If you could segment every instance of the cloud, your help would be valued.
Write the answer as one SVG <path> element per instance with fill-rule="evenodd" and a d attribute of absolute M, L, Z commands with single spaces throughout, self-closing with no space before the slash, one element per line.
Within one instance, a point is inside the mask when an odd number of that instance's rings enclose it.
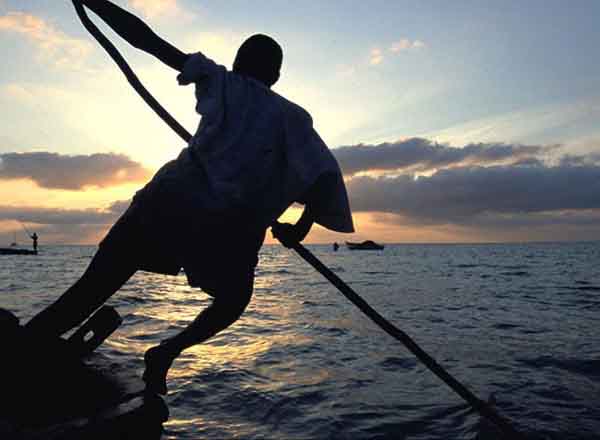
<path fill-rule="evenodd" d="M 567 154 L 563 156 L 559 159 L 561 165 L 566 166 L 575 166 L 596 165 L 600 165 L 600 152 L 595 152 L 584 155 L 579 155 Z"/>
<path fill-rule="evenodd" d="M 99 209 L 95 208 L 85 209 L 71 209 L 49 208 L 9 206 L 4 206 L 0 205 L 0 221 L 20 221 L 28 224 L 31 223 L 39 225 L 107 225 L 112 224 L 125 209 L 129 205 L 129 201 L 116 201 L 106 208 Z"/>
<path fill-rule="evenodd" d="M 384 59 L 382 50 L 378 48 L 371 49 L 369 63 L 372 65 L 379 65 L 383 60 Z"/>
<path fill-rule="evenodd" d="M 412 41 L 408 39 L 402 39 L 396 42 L 395 42 L 390 46 L 389 51 L 393 53 L 398 53 L 404 51 L 413 50 L 417 50 L 425 48 L 426 44 L 420 40 L 414 40 Z"/>
<path fill-rule="evenodd" d="M 234 59 L 238 48 L 249 35 L 229 30 L 220 30 L 219 32 L 203 31 L 188 33 L 182 42 L 182 46 L 191 48 L 191 50 L 196 50 L 200 49 L 212 59 L 218 63 L 225 65 L 230 65 Z"/>
<path fill-rule="evenodd" d="M 55 189 L 77 190 L 87 187 L 109 187 L 131 182 L 145 181 L 151 173 L 139 163 L 122 154 L 106 153 L 101 153 L 89 155 L 76 155 L 72 156 L 46 152 L 33 152 L 31 153 L 8 153 L 0 155 L 0 180 L 21 179 L 30 179 L 41 187 Z"/>
<path fill-rule="evenodd" d="M 401 39 L 393 43 L 392 43 L 387 50 L 393 54 L 398 54 L 402 52 L 419 50 L 425 48 L 426 44 L 420 40 Z M 376 48 L 371 49 L 369 56 L 369 65 L 378 65 L 382 63 L 385 58 L 384 54 L 384 50 L 379 47 L 374 47 Z"/>
<path fill-rule="evenodd" d="M 338 161 L 345 175 L 353 175 L 357 173 L 368 171 L 391 171 L 406 170 L 423 172 L 456 166 L 497 164 L 502 163 L 522 163 L 526 160 L 537 162 L 537 157 L 556 147 L 517 145 L 496 143 L 478 144 L 470 144 L 460 148 L 454 147 L 444 144 L 435 143 L 423 138 L 410 138 L 410 139 L 376 145 L 369 145 L 361 144 L 353 146 L 345 146 L 332 150 Z"/>
<path fill-rule="evenodd" d="M 18 34 L 23 36 L 31 42 L 37 47 L 39 55 L 46 60 L 51 60 L 56 66 L 63 67 L 68 67 L 79 66 L 82 61 L 91 50 L 92 46 L 89 42 L 71 37 L 54 27 L 43 19 L 34 15 L 28 14 L 21 12 L 11 12 L 0 17 L 0 31 Z"/>
<path fill-rule="evenodd" d="M 522 222 L 526 219 L 531 225 L 564 222 L 572 223 L 592 218 L 600 221 L 600 165 L 575 166 L 562 164 L 551 166 L 537 164 L 533 166 L 516 165 L 481 167 L 466 167 L 442 170 L 428 177 L 416 177 L 409 175 L 376 178 L 366 176 L 351 178 L 347 184 L 353 210 L 360 211 L 393 213 L 401 216 L 407 223 L 420 224 L 456 224 L 460 225 L 503 224 L 507 226 L 517 221 Z"/>
<path fill-rule="evenodd" d="M 361 216 L 372 216 L 374 221 L 369 223 L 369 232 L 390 230 L 419 233 L 422 241 L 429 236 L 445 240 L 522 240 L 585 239 L 600 238 L 600 152 L 583 155 L 565 155 L 550 161 L 540 159 L 555 147 L 497 144 L 476 144 L 455 148 L 415 138 L 399 142 L 372 146 L 361 145 L 334 150 L 348 178 L 347 186 L 353 212 Z M 49 153 L 0 154 L 0 178 L 37 178 L 38 185 L 53 188 L 79 188 L 88 185 L 103 185 L 146 172 L 138 163 L 122 155 L 63 156 Z M 120 201 L 105 208 L 81 209 L 44 208 L 0 205 L 0 222 L 20 221 L 37 226 L 50 242 L 96 242 L 130 202 Z M 375 176 L 356 174 L 373 170 L 395 171 L 394 175 Z"/>
<path fill-rule="evenodd" d="M 505 142 L 531 142 L 534 138 L 536 142 L 570 144 L 574 143 L 597 144 L 600 134 L 597 122 L 600 117 L 600 96 L 590 96 L 566 102 L 553 103 L 530 108 L 525 108 L 468 121 L 441 130 L 422 133 L 423 137 L 437 141 L 461 144 L 476 142 L 494 142 L 501 139 Z M 579 139 L 573 137 L 574 132 Z"/>
<path fill-rule="evenodd" d="M 131 7 L 138 10 L 146 17 L 151 19 L 163 16 L 177 16 L 182 15 L 182 10 L 176 0 L 128 0 Z"/>
<path fill-rule="evenodd" d="M 13 226 L 9 234 L 0 235 L 0 240 L 8 241 L 13 239 L 12 231 L 22 231 L 21 227 L 14 222 L 19 222 L 27 225 L 27 229 L 35 232 L 39 235 L 42 244 L 51 243 L 97 243 L 106 233 L 109 228 L 125 210 L 131 201 L 117 201 L 105 208 L 77 209 L 42 208 L 19 206 L 0 206 L 0 225 L 4 224 Z M 21 236 L 20 241 L 24 240 Z"/>

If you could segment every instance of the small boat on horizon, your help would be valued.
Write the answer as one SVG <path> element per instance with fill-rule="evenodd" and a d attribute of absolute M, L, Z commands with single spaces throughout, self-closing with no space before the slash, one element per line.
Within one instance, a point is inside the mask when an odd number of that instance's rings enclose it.
<path fill-rule="evenodd" d="M 360 243 L 350 242 L 346 242 L 346 244 L 349 250 L 382 250 L 384 249 L 384 245 L 378 244 L 371 240 L 367 240 Z"/>
<path fill-rule="evenodd" d="M 8 248 L 0 248 L 0 255 L 36 255 L 38 254 L 37 250 L 23 249 L 21 248 L 12 247 Z"/>
<path fill-rule="evenodd" d="M 34 232 L 30 237 L 33 241 L 33 249 L 27 249 L 18 247 L 16 232 L 14 234 L 14 239 L 11 243 L 9 248 L 0 248 L 0 255 L 38 255 L 38 235 Z"/>

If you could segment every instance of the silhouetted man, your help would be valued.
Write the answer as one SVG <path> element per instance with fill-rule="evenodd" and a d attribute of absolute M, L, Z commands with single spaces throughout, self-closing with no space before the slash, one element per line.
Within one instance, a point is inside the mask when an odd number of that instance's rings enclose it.
<path fill-rule="evenodd" d="M 269 89 L 279 78 L 283 55 L 280 46 L 269 36 L 253 35 L 239 47 L 231 72 L 201 54 L 185 54 L 159 37 L 141 20 L 106 0 L 81 0 L 132 45 L 151 54 L 180 73 L 177 78 L 180 85 L 194 84 L 197 101 L 196 110 L 202 117 L 195 135 L 175 160 L 164 165 L 144 188 L 137 192 L 130 206 L 105 236 L 84 275 L 53 304 L 32 319 L 26 326 L 32 330 L 60 335 L 78 325 L 113 294 L 138 270 L 175 275 L 183 268 L 191 287 L 200 287 L 214 298 L 213 303 L 182 331 L 146 352 L 144 379 L 148 387 L 160 393 L 166 393 L 166 375 L 173 361 L 184 349 L 204 341 L 235 322 L 243 312 L 251 299 L 255 268 L 267 228 L 272 225 L 272 233 L 287 246 L 304 239 L 314 221 L 334 231 L 353 232 L 353 226 L 344 183 L 337 162 L 313 128 L 310 114 Z M 294 202 L 305 203 L 305 208 L 296 225 L 273 223 Z"/>
<path fill-rule="evenodd" d="M 30 237 L 33 241 L 33 249 L 36 253 L 37 252 L 38 244 L 38 236 L 35 231 Z"/>

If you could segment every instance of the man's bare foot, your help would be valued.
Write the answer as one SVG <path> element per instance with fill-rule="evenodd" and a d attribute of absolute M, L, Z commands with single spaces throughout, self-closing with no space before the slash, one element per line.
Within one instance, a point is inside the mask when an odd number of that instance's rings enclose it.
<path fill-rule="evenodd" d="M 166 395 L 167 391 L 166 379 L 168 371 L 174 359 L 170 353 L 161 346 L 155 346 L 146 351 L 144 356 L 145 368 L 142 378 L 146 384 L 147 390 L 163 395 Z"/>

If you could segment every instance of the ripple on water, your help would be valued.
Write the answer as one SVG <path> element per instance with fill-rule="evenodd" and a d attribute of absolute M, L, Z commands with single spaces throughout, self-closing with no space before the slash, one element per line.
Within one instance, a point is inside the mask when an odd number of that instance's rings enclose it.
<path fill-rule="evenodd" d="M 395 371 L 395 370 L 402 369 L 409 370 L 414 368 L 418 365 L 418 361 L 413 358 L 386 357 L 383 361 L 379 362 L 379 364 L 383 369 Z"/>
<path fill-rule="evenodd" d="M 556 368 L 565 370 L 574 373 L 579 374 L 591 379 L 600 380 L 600 359 L 589 359 L 581 358 L 561 359 L 548 356 L 541 356 L 539 357 L 518 359 L 518 361 L 529 366 L 537 369 L 542 368 Z"/>

